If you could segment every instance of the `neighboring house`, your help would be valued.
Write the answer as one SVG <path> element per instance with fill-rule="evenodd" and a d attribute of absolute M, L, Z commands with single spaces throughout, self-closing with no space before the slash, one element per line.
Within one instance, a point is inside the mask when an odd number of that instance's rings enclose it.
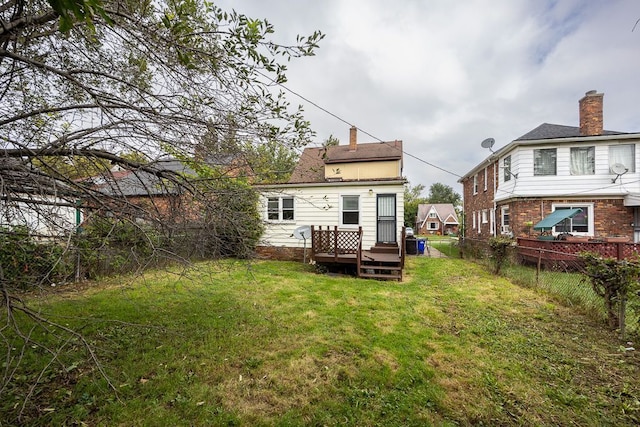
<path fill-rule="evenodd" d="M 266 228 L 259 252 L 264 256 L 287 259 L 303 259 L 303 246 L 310 247 L 311 241 L 297 240 L 293 231 L 302 226 L 336 227 L 340 230 L 357 230 L 362 227 L 362 246 L 367 247 L 383 244 L 399 246 L 402 234 L 404 210 L 404 190 L 405 180 L 402 176 L 403 156 L 401 141 L 374 143 L 357 143 L 357 129 L 353 126 L 350 131 L 350 144 L 317 148 L 305 148 L 287 184 L 258 185 Z"/>
<path fill-rule="evenodd" d="M 603 94 L 590 90 L 579 102 L 580 127 L 564 126 L 545 123 L 496 151 L 460 179 L 463 186 L 465 229 L 465 237 L 482 239 L 501 234 L 524 237 L 540 233 L 535 226 L 546 218 L 544 230 L 555 236 L 565 233 L 588 237 L 626 236 L 636 242 L 640 242 L 640 169 L 637 164 L 640 133 L 626 133 L 603 130 Z M 547 218 L 553 211 L 566 210 L 566 215 L 556 214 L 551 218 Z M 581 211 L 571 211 L 577 207 Z"/>
<path fill-rule="evenodd" d="M 90 184 L 95 191 L 101 195 L 100 204 L 89 201 L 84 205 L 92 210 L 108 210 L 112 208 L 120 214 L 128 213 L 135 218 L 142 219 L 167 220 L 178 221 L 188 217 L 187 211 L 192 210 L 192 203 L 184 200 L 184 190 L 180 184 L 182 175 L 195 175 L 194 171 L 178 160 L 174 159 L 166 159 L 153 162 L 145 165 L 145 170 L 132 170 L 116 166 L 108 172 L 82 180 L 83 184 Z"/>
<path fill-rule="evenodd" d="M 453 204 L 420 204 L 418 207 L 415 232 L 422 235 L 434 234 L 439 235 L 457 234 L 459 225 L 458 218 Z"/>

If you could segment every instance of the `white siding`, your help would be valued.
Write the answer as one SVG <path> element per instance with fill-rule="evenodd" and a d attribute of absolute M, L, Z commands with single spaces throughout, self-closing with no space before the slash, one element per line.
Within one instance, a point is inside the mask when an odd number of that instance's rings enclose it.
<path fill-rule="evenodd" d="M 293 232 L 296 228 L 304 225 L 323 226 L 339 226 L 341 217 L 341 195 L 359 195 L 360 207 L 360 225 L 363 229 L 363 247 L 373 246 L 376 242 L 376 202 L 378 194 L 396 194 L 396 234 L 399 241 L 403 224 L 404 212 L 404 186 L 400 184 L 377 185 L 344 185 L 293 187 L 268 190 L 263 190 L 261 197 L 261 207 L 266 229 L 261 243 L 265 245 L 292 247 L 303 247 L 304 242 L 293 237 Z M 291 221 L 266 221 L 266 202 L 268 197 L 282 197 L 286 195 L 294 197 L 294 213 L 295 219 Z M 341 226 L 340 229 L 357 229 L 357 226 Z M 307 248 L 312 242 L 307 241 Z"/>
<path fill-rule="evenodd" d="M 636 155 L 636 173 L 629 172 L 618 178 L 615 184 L 611 182 L 616 176 L 610 172 L 609 163 L 609 146 L 620 143 L 614 140 L 610 141 L 575 142 L 557 146 L 557 174 L 553 176 L 534 176 L 533 172 L 534 158 L 534 149 L 545 148 L 555 148 L 551 145 L 527 146 L 517 146 L 512 150 L 503 154 L 499 160 L 499 166 L 503 167 L 503 160 L 506 155 L 511 155 L 512 172 L 518 175 L 517 179 L 512 176 L 511 180 L 505 182 L 501 167 L 497 192 L 495 198 L 497 202 L 513 197 L 550 197 L 557 196 L 566 197 L 617 196 L 621 197 L 627 194 L 640 194 L 640 169 L 638 165 L 640 141 L 621 141 L 625 144 L 635 143 Z M 595 175 L 570 175 L 570 147 L 595 146 Z"/>

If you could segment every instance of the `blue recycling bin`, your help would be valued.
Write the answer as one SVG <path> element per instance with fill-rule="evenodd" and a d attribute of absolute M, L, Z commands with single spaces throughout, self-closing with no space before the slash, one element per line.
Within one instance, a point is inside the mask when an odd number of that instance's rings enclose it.
<path fill-rule="evenodd" d="M 425 239 L 418 239 L 417 243 L 418 245 L 418 254 L 424 254 L 425 251 L 426 241 Z"/>

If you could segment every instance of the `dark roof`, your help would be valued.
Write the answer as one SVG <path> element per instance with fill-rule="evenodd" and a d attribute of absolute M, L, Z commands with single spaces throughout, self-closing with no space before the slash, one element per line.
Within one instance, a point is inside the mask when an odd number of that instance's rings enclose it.
<path fill-rule="evenodd" d="M 544 123 L 520 137 L 516 139 L 516 141 L 527 140 L 537 140 L 561 138 L 567 138 L 578 137 L 582 136 L 578 127 Z M 613 135 L 626 134 L 623 132 L 604 130 L 602 135 Z"/>
<path fill-rule="evenodd" d="M 392 141 L 390 142 L 358 144 L 356 146 L 356 150 L 351 150 L 348 145 L 327 147 L 327 151 L 325 161 L 326 164 L 333 164 L 337 163 L 388 160 L 400 160 L 402 157 L 402 141 Z"/>
<path fill-rule="evenodd" d="M 402 141 L 392 141 L 390 142 L 357 144 L 356 150 L 351 150 L 348 145 L 324 147 L 305 148 L 289 180 L 289 183 L 306 183 L 325 182 L 324 169 L 324 164 L 334 164 L 358 162 L 367 162 L 387 160 L 402 160 Z"/>
<path fill-rule="evenodd" d="M 165 174 L 180 174 L 195 175 L 194 171 L 179 161 L 174 159 L 157 161 L 144 166 L 158 173 L 154 173 L 144 170 L 122 170 L 112 171 L 99 177 L 93 177 L 92 180 L 95 184 L 96 189 L 106 195 L 115 196 L 141 196 L 164 195 L 175 194 L 179 193 L 178 184 L 174 182 L 169 182 L 159 177 Z"/>

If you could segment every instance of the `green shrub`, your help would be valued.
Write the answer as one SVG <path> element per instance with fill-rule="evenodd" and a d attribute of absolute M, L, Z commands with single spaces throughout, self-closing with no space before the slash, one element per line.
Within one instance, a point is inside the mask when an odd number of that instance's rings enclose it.
<path fill-rule="evenodd" d="M 73 264 L 64 255 L 64 248 L 58 244 L 47 242 L 40 242 L 34 239 L 26 226 L 13 226 L 9 227 L 0 227 L 0 277 L 7 287 L 15 289 L 24 289 L 41 284 L 51 284 L 66 281 L 73 273 Z"/>

